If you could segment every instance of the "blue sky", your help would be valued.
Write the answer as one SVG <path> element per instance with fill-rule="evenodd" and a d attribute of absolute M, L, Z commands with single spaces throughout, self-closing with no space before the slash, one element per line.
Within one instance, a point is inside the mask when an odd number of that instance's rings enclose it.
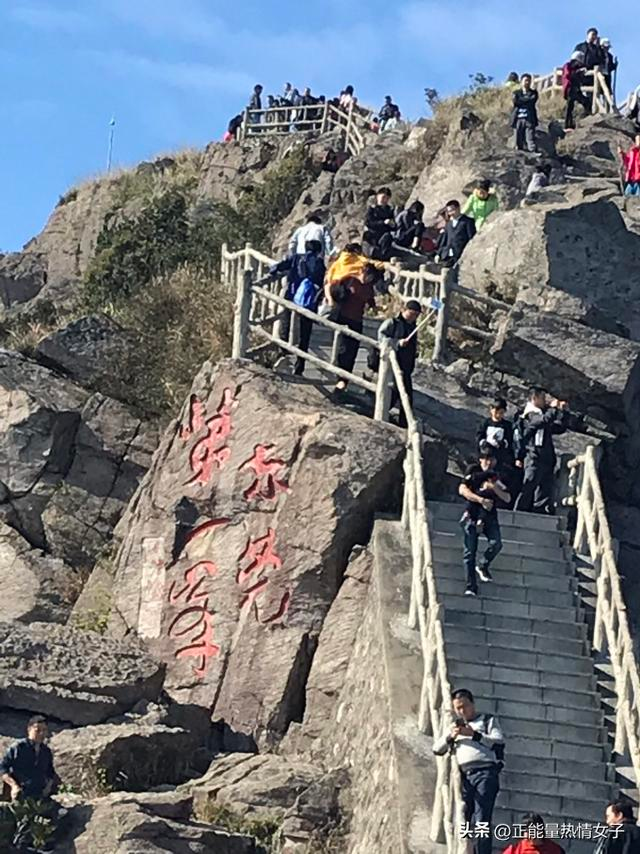
<path fill-rule="evenodd" d="M 639 38 L 637 6 L 629 0 L 614 0 L 606 5 L 590 0 L 541 0 L 534 5 L 504 0 L 328 0 L 307 5 L 293 0 L 217 0 L 0 0 L 0 72 L 5 87 L 0 105 L 1 150 L 0 165 L 0 250 L 15 250 L 40 230 L 59 196 L 74 183 L 105 170 L 109 118 L 117 117 L 115 163 L 126 165 L 186 146 L 201 146 L 220 137 L 230 116 L 241 110 L 255 81 L 264 83 L 266 92 L 279 91 L 285 81 L 331 95 L 352 82 L 362 102 L 379 107 L 385 94 L 392 94 L 406 116 L 416 118 L 424 114 L 423 88 L 430 85 L 447 94 L 466 86 L 468 74 L 479 71 L 502 79 L 510 70 L 544 72 L 563 61 L 590 24 L 611 38 L 622 63 L 618 91 L 622 95 L 640 82 L 632 65 Z"/>

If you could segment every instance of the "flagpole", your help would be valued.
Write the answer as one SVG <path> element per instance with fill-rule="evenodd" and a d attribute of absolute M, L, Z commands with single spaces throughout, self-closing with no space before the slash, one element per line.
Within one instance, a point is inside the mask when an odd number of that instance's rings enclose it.
<path fill-rule="evenodd" d="M 115 117 L 112 117 L 109 123 L 108 153 L 107 158 L 107 174 L 109 174 L 111 170 L 112 164 L 112 160 L 114 144 L 115 129 L 116 123 Z"/>

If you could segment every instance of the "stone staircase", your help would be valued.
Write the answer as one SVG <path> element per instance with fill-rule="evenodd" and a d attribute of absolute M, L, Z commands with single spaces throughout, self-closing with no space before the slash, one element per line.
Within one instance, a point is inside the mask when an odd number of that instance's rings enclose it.
<path fill-rule="evenodd" d="M 428 503 L 434 562 L 439 600 L 444 607 L 445 648 L 451 687 L 468 687 L 474 693 L 479 711 L 498 714 L 506 739 L 507 763 L 501 778 L 502 789 L 496 805 L 495 824 L 517 824 L 525 811 L 539 812 L 548 823 L 601 823 L 607 800 L 620 790 L 615 788 L 605 698 L 609 693 L 607 666 L 598 664 L 590 655 L 587 618 L 580 593 L 589 593 L 588 571 L 582 584 L 576 575 L 562 519 L 508 511 L 499 513 L 504 547 L 492 567 L 493 583 L 479 584 L 478 598 L 463 596 L 465 583 L 462 561 L 462 532 L 459 525 L 462 504 Z M 594 843 L 560 841 L 564 848 L 573 852 L 593 850 Z"/>

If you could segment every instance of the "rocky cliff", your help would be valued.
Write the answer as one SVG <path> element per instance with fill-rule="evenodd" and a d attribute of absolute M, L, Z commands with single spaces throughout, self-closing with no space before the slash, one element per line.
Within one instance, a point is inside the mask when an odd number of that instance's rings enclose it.
<path fill-rule="evenodd" d="M 50 714 L 59 769 L 73 791 L 70 851 L 105 854 L 144 850 L 258 852 L 278 838 L 284 852 L 388 850 L 398 821 L 388 785 L 395 747 L 386 708 L 384 653 L 379 634 L 378 583 L 369 541 L 374 514 L 398 511 L 402 433 L 329 404 L 321 391 L 245 362 L 226 362 L 231 304 L 216 278 L 220 243 L 252 240 L 277 256 L 291 231 L 311 209 L 324 212 L 339 244 L 359 234 L 368 199 L 379 184 L 389 184 L 398 204 L 420 197 L 431 217 L 449 197 L 463 196 L 479 176 L 493 179 L 501 208 L 467 249 L 460 273 L 464 286 L 501 300 L 503 309 L 485 309 L 459 299 L 454 316 L 483 325 L 491 335 L 480 342 L 456 333 L 447 366 L 419 365 L 431 495 L 447 495 L 451 479 L 473 454 L 477 422 L 497 390 L 519 406 L 528 384 L 541 382 L 588 418 L 604 445 L 603 479 L 633 624 L 640 624 L 639 529 L 640 283 L 640 219 L 633 202 L 618 195 L 616 149 L 633 131 L 620 119 L 594 117 L 565 139 L 551 103 L 544 107 L 540 141 L 552 170 L 552 186 L 524 202 L 535 158 L 511 150 L 503 93 L 493 91 L 444 104 L 433 120 L 375 137 L 334 175 L 319 168 L 334 138 L 224 145 L 140 165 L 136 170 L 82 185 L 63 196 L 43 232 L 18 253 L 0 258 L 2 313 L 0 364 L 0 575 L 7 593 L 0 608 L 0 732 L 3 742 L 18 736 L 32 711 Z M 560 449 L 568 453 L 582 447 L 585 437 L 570 435 Z M 139 259 L 161 258 L 153 270 Z M 365 740 L 376 748 L 363 759 Z"/>

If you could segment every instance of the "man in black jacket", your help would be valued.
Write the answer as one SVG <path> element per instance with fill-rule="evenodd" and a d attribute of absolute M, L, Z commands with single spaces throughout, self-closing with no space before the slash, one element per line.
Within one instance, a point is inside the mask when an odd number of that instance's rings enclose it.
<path fill-rule="evenodd" d="M 521 76 L 521 88 L 515 91 L 513 97 L 512 127 L 515 131 L 515 141 L 517 150 L 533 152 L 537 151 L 535 131 L 538 125 L 537 105 L 538 97 L 538 91 L 532 88 L 532 77 L 529 73 Z"/>
<path fill-rule="evenodd" d="M 495 455 L 496 461 L 496 469 L 502 482 L 506 484 L 513 501 L 519 492 L 519 484 L 520 478 L 515 468 L 514 435 L 512 422 L 506 418 L 507 402 L 503 397 L 497 397 L 489 404 L 489 417 L 479 425 L 476 435 L 479 449 L 482 449 L 485 443 L 491 447 Z"/>
<path fill-rule="evenodd" d="M 457 265 L 468 243 L 476 234 L 476 227 L 473 219 L 461 213 L 460 201 L 452 200 L 446 204 L 447 223 L 444 231 L 440 237 L 437 249 L 437 258 L 444 267 L 453 267 Z"/>
<path fill-rule="evenodd" d="M 411 404 L 413 403 L 412 375 L 415 365 L 417 354 L 417 343 L 416 324 L 422 309 L 420 303 L 416 300 L 409 300 L 400 314 L 383 322 L 378 330 L 378 338 L 381 343 L 383 338 L 389 339 L 394 347 L 402 374 L 405 388 Z M 394 384 L 390 406 L 391 410 L 398 402 L 400 397 L 396 384 Z M 399 426 L 407 428 L 407 418 L 403 408 L 400 404 Z"/>
<path fill-rule="evenodd" d="M 631 802 L 623 800 L 609 802 L 605 812 L 605 820 L 608 827 L 608 835 L 599 841 L 595 848 L 595 854 L 638 854 L 640 850 L 640 828 L 636 825 Z"/>
<path fill-rule="evenodd" d="M 563 434 L 569 429 L 570 417 L 566 401 L 551 400 L 548 406 L 544 389 L 536 388 L 531 389 L 529 401 L 516 426 L 516 437 L 517 459 L 523 463 L 524 474 L 521 492 L 515 506 L 515 510 L 552 515 L 556 512 L 553 498 L 556 457 L 553 440 L 553 436 Z"/>
<path fill-rule="evenodd" d="M 586 40 L 575 47 L 574 51 L 584 54 L 584 65 L 587 71 L 591 71 L 596 66 L 602 66 L 604 62 L 604 55 L 600 44 L 598 30 L 595 28 L 591 28 L 587 31 Z"/>
<path fill-rule="evenodd" d="M 369 246 L 371 257 L 377 260 L 388 261 L 391 256 L 391 247 L 393 239 L 393 233 L 396 226 L 394 208 L 390 205 L 391 191 L 388 187 L 383 187 L 376 193 L 376 204 L 368 209 L 365 223 L 364 240 Z"/>

